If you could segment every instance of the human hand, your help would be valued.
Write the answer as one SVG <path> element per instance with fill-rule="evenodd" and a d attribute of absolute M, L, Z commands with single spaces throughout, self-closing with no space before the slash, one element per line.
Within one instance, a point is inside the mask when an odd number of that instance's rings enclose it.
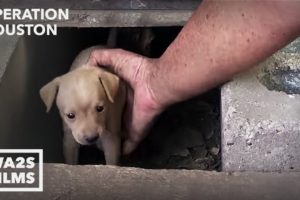
<path fill-rule="evenodd" d="M 158 59 L 152 59 L 120 49 L 97 49 L 92 52 L 88 62 L 93 65 L 104 67 L 107 67 L 118 75 L 127 82 L 130 88 L 129 88 L 127 93 L 128 97 L 125 115 L 124 115 L 127 133 L 127 137 L 124 144 L 123 153 L 127 155 L 131 153 L 137 147 L 140 142 L 146 135 L 149 127 L 155 116 L 157 116 L 164 108 L 163 104 L 158 102 L 157 97 L 158 94 L 155 94 L 152 89 L 153 86 L 149 80 L 155 78 L 154 73 Z"/>

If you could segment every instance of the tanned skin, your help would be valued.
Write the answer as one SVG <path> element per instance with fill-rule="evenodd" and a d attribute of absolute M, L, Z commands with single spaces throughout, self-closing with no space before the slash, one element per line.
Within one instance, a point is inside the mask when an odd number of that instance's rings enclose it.
<path fill-rule="evenodd" d="M 125 117 L 127 124 L 128 137 L 125 142 L 123 151 L 126 155 L 132 152 L 146 135 L 147 129 L 155 117 L 171 104 L 187 99 L 206 91 L 231 78 L 236 74 L 246 70 L 263 60 L 296 38 L 300 35 L 300 1 L 284 0 L 273 1 L 269 0 L 241 0 L 237 1 L 221 0 L 204 0 L 177 37 L 171 44 L 160 58 L 152 59 L 119 49 L 102 50 L 94 51 L 91 56 L 89 61 L 100 66 L 107 66 L 126 81 L 132 89 L 128 96 L 128 105 Z"/>

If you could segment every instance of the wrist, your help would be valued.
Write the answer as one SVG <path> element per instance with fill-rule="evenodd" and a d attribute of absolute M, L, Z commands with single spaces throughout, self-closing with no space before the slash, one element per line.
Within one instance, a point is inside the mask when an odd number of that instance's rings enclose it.
<path fill-rule="evenodd" d="M 174 81 L 171 76 L 168 75 L 171 73 L 167 72 L 173 68 L 168 67 L 173 64 L 171 63 L 173 62 L 165 62 L 164 59 L 159 58 L 157 59 L 151 59 L 150 62 L 152 62 L 147 82 L 148 82 L 148 88 L 150 93 L 154 100 L 155 101 L 163 108 L 165 108 L 172 104 L 176 103 L 182 100 L 183 100 L 180 96 L 176 91 L 176 89 Z"/>

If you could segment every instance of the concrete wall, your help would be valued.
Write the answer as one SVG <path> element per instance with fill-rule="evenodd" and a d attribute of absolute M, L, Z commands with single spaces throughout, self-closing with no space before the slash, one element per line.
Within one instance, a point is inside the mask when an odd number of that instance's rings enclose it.
<path fill-rule="evenodd" d="M 300 127 L 299 123 L 300 115 L 300 38 L 261 63 L 255 68 L 236 77 L 222 88 L 222 165 L 224 171 L 300 171 Z"/>

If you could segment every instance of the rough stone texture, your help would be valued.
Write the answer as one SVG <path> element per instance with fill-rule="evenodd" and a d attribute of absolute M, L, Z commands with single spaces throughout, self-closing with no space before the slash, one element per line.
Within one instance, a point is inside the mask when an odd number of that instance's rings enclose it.
<path fill-rule="evenodd" d="M 165 26 L 183 26 L 191 16 L 193 12 L 192 10 L 162 10 L 164 11 L 158 10 L 103 10 L 99 11 L 95 10 L 71 10 L 70 13 L 69 20 L 55 21 L 46 21 L 36 20 L 35 23 L 39 23 L 43 24 L 47 23 L 52 24 L 56 24 L 60 27 L 142 27 Z M 13 21 L 9 22 L 9 21 L 2 22 L 0 18 L 0 23 L 4 24 L 7 23 L 14 23 Z M 24 23 L 32 23 L 32 21 L 28 21 L 24 20 Z"/>
<path fill-rule="evenodd" d="M 114 199 L 122 199 L 126 200 L 137 199 L 142 199 L 146 200 L 151 199 L 187 199 L 191 200 L 195 199 L 216 200 L 243 199 L 252 200 L 263 199 L 268 200 L 295 199 L 299 199 L 300 191 L 300 173 L 293 172 L 287 173 L 237 173 L 211 172 L 196 170 L 147 170 L 135 168 L 124 168 L 108 166 L 75 166 L 55 164 L 44 164 L 44 192 L 8 193 L 0 193 L 0 199 L 11 200 L 22 199 L 45 200 L 68 199 L 76 200 L 103 199 L 107 200 Z"/>
<path fill-rule="evenodd" d="M 148 10 L 146 11 L 93 11 L 72 11 L 70 15 L 70 20 L 66 22 L 58 22 L 60 26 L 86 27 L 136 27 L 140 26 L 144 27 L 159 26 L 183 26 L 194 12 L 189 10 L 183 11 L 173 11 L 167 10 L 163 11 L 155 10 Z"/>
<path fill-rule="evenodd" d="M 16 45 L 18 41 L 19 37 L 17 36 L 8 36 L 2 35 L 0 39 L 0 45 L 1 49 L 0 58 L 0 83 L 2 78 L 2 77 L 10 60 L 11 56 L 13 53 L 17 45 Z"/>
<path fill-rule="evenodd" d="M 222 167 L 224 171 L 300 171 L 300 126 L 299 122 L 300 104 L 300 97 L 299 93 L 300 81 L 299 73 L 300 65 L 300 39 L 294 42 L 284 49 L 278 52 L 264 62 L 260 64 L 254 69 L 238 76 L 228 83 L 222 89 Z"/>
<path fill-rule="evenodd" d="M 186 1 L 178 0 L 167 1 L 157 0 L 116 0 L 112 1 L 102 0 L 49 0 L 45 1 L 35 0 L 26 0 L 26 2 L 22 1 L 14 1 L 0 0 L 0 8 L 18 8 L 22 9 L 27 8 L 56 8 L 54 9 L 61 8 L 68 8 L 74 10 L 167 10 L 165 9 L 174 10 L 194 10 L 200 4 L 201 0 L 184 0 Z"/>

